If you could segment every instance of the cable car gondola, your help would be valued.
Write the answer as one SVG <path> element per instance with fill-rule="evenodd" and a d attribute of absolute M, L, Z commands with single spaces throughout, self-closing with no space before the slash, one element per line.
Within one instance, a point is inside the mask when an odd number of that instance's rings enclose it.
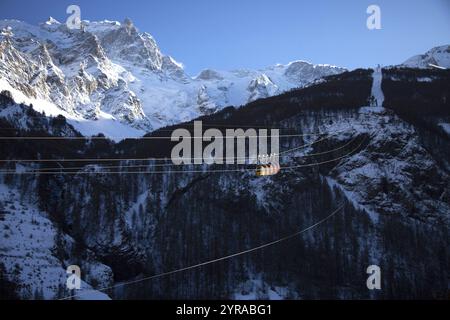
<path fill-rule="evenodd" d="M 256 176 L 268 176 L 277 174 L 280 170 L 280 165 L 277 163 L 270 163 L 272 164 L 264 165 L 258 165 L 256 169 Z"/>

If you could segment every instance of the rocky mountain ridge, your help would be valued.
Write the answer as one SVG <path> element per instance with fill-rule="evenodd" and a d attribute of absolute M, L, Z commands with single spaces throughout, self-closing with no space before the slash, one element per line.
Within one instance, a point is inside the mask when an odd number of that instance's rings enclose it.
<path fill-rule="evenodd" d="M 113 21 L 83 22 L 81 30 L 71 30 L 51 17 L 47 22 L 34 26 L 15 20 L 0 20 L 0 89 L 10 91 L 17 102 L 31 104 L 39 111 L 45 111 L 47 115 L 63 115 L 84 135 L 102 133 L 117 140 L 122 136 L 139 136 L 164 126 L 190 120 L 199 116 L 212 113 L 230 105 L 239 106 L 254 100 L 278 94 L 290 89 L 304 86 L 325 76 L 340 73 L 346 69 L 325 65 L 315 65 L 302 61 L 293 62 L 287 65 L 278 65 L 260 70 L 239 70 L 223 72 L 206 69 L 196 77 L 187 76 L 182 66 L 171 57 L 163 54 L 150 34 L 139 32 L 128 18 L 122 23 Z"/>

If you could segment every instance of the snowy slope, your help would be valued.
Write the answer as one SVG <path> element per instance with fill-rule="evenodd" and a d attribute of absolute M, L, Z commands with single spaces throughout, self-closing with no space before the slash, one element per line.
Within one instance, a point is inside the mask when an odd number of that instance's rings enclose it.
<path fill-rule="evenodd" d="M 424 54 L 417 55 L 412 57 L 405 61 L 402 65 L 404 66 L 418 68 L 429 68 L 435 66 L 445 68 L 450 68 L 450 45 L 441 46 L 435 47 L 428 51 Z"/>
<path fill-rule="evenodd" d="M 71 30 L 54 19 L 36 26 L 14 20 L 0 20 L 0 90 L 14 91 L 14 97 L 49 115 L 61 114 L 72 120 L 72 124 L 84 135 L 103 133 L 109 136 L 116 131 L 129 136 L 137 136 L 164 126 L 189 120 L 205 114 L 209 114 L 229 105 L 239 106 L 256 99 L 271 96 L 296 87 L 302 87 L 322 77 L 343 72 L 345 69 L 327 65 L 315 65 L 302 61 L 297 61 L 284 65 L 277 65 L 259 70 L 218 71 L 206 69 L 193 79 L 184 72 L 182 65 L 169 56 L 162 54 L 151 34 L 139 32 L 129 19 L 121 23 L 115 21 L 83 22 L 82 30 Z"/>
<path fill-rule="evenodd" d="M 383 107 L 384 99 L 384 95 L 382 91 L 381 85 L 382 79 L 382 70 L 379 66 L 374 70 L 373 75 L 373 80 L 371 94 L 374 100 L 373 103 L 378 107 Z"/>
<path fill-rule="evenodd" d="M 65 287 L 67 276 L 65 266 L 71 265 L 71 261 L 63 261 L 57 257 L 58 245 L 58 236 L 68 253 L 75 242 L 72 238 L 63 234 L 59 234 L 55 226 L 46 213 L 39 210 L 34 204 L 20 196 L 18 191 L 0 183 L 0 227 L 2 231 L 0 243 L 0 260 L 6 272 L 7 279 L 15 283 L 18 287 L 18 293 L 22 299 L 54 299 L 66 297 L 71 294 Z M 111 284 L 112 273 L 110 268 L 90 258 L 82 269 L 82 279 L 90 279 L 103 286 Z M 82 280 L 80 292 L 89 292 L 89 300 L 99 300 L 110 299 L 107 295 L 99 291 L 93 290 L 92 286 Z"/>

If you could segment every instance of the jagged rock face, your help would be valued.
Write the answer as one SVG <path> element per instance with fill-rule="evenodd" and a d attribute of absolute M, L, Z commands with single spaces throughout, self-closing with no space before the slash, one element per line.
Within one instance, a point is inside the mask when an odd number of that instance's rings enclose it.
<path fill-rule="evenodd" d="M 270 96 L 274 94 L 273 93 L 278 91 L 278 87 L 265 75 L 260 75 L 262 76 L 259 76 L 255 79 L 251 81 L 247 89 L 250 93 L 249 102 L 256 100 L 260 98 L 265 98 Z"/>
<path fill-rule="evenodd" d="M 17 89 L 13 96 L 22 102 L 17 96 L 22 93 L 29 98 L 41 99 L 30 103 L 49 102 L 51 106 L 45 113 L 54 115 L 61 114 L 72 120 L 72 124 L 84 133 L 85 126 L 80 126 L 77 120 L 110 121 L 106 135 L 125 125 L 136 130 L 129 130 L 130 135 L 141 135 L 160 127 L 185 121 L 213 112 L 230 105 L 239 106 L 256 99 L 273 95 L 295 87 L 300 87 L 327 75 L 343 72 L 342 68 L 316 66 L 303 62 L 301 69 L 293 70 L 296 63 L 285 66 L 276 66 L 257 71 L 238 70 L 230 72 L 204 71 L 196 78 L 189 77 L 184 71 L 182 65 L 169 56 L 163 55 L 151 34 L 139 32 L 129 19 L 122 23 L 109 21 L 95 22 L 84 21 L 80 30 L 72 30 L 53 19 L 38 26 L 32 26 L 18 21 L 8 20 L 0 21 L 0 51 L 0 72 L 7 85 L 1 83 L 2 89 Z M 88 130 L 85 134 L 91 134 L 92 130 Z M 203 93 L 207 87 L 207 96 Z"/>
<path fill-rule="evenodd" d="M 35 77 L 30 77 L 30 75 L 34 75 L 38 68 L 37 64 L 31 63 L 29 64 L 26 58 L 17 50 L 13 46 L 11 38 L 8 35 L 4 40 L 0 42 L 0 55 L 2 63 L 0 65 L 0 71 L 3 79 L 9 79 L 12 85 L 29 96 L 36 97 L 37 93 L 31 85 L 30 82 Z"/>
<path fill-rule="evenodd" d="M 139 120 L 145 119 L 145 115 L 142 110 L 141 102 L 133 92 L 129 90 L 122 90 L 126 85 L 126 83 L 120 80 L 119 86 L 110 89 L 105 96 L 103 103 L 109 107 L 103 111 L 113 114 L 116 114 L 119 120 L 126 123 L 136 123 L 137 126 L 140 123 Z M 146 130 L 146 123 L 141 121 L 140 129 Z"/>
<path fill-rule="evenodd" d="M 156 71 L 162 69 L 163 59 L 163 55 L 160 51 L 154 39 L 147 33 L 140 34 L 130 20 L 126 20 L 122 25 L 112 22 L 109 28 L 104 28 L 98 33 L 102 45 L 106 50 L 109 56 L 115 60 L 121 60 L 131 62 L 132 64 Z M 97 33 L 96 27 L 95 23 L 91 25 L 89 24 L 86 29 L 91 32 Z"/>
<path fill-rule="evenodd" d="M 212 102 L 211 101 L 210 97 L 208 94 L 207 88 L 206 86 L 202 86 L 199 91 L 198 93 L 197 104 L 199 107 L 200 111 L 204 114 L 210 114 L 217 110 L 217 106 Z"/>

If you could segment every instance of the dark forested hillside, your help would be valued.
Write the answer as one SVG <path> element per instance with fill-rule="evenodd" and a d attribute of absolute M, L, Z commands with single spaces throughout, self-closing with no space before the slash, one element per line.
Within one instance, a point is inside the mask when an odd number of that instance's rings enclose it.
<path fill-rule="evenodd" d="M 450 70 L 428 69 L 394 68 L 384 70 L 382 89 L 385 95 L 385 104 L 403 119 L 415 126 L 424 145 L 428 151 L 435 155 L 435 159 L 443 163 L 449 168 L 447 153 L 450 148 L 449 134 L 441 124 L 450 122 Z"/>
<path fill-rule="evenodd" d="M 383 69 L 384 108 L 371 106 L 372 70 L 361 69 L 330 77 L 306 88 L 290 91 L 279 96 L 258 100 L 240 108 L 229 107 L 217 113 L 200 118 L 205 126 L 218 128 L 259 127 L 280 128 L 280 134 L 298 134 L 281 139 L 280 174 L 259 178 L 252 167 L 233 165 L 207 165 L 173 166 L 170 160 L 146 159 L 153 157 L 169 157 L 172 144 L 163 139 L 129 139 L 116 144 L 106 139 L 79 139 L 56 141 L 0 141 L 1 159 L 55 159 L 48 162 L 2 162 L 1 185 L 17 193 L 17 203 L 37 205 L 42 214 L 55 226 L 55 243 L 51 253 L 62 266 L 79 264 L 87 283 L 117 299 L 210 298 L 362 299 L 447 298 L 450 263 L 449 246 L 450 181 L 447 164 L 450 160 L 449 147 L 434 153 L 430 148 L 437 145 L 447 146 L 449 140 L 444 131 L 424 129 L 419 119 L 438 118 L 448 122 L 448 74 L 444 72 Z M 80 136 L 63 118 L 46 119 L 29 108 L 16 105 L 3 93 L 0 110 L 18 109 L 29 124 L 28 128 L 8 117 L 0 117 L 1 125 L 12 136 Z M 139 279 L 175 270 L 257 247 L 311 227 L 323 220 L 317 226 L 287 240 L 253 252 L 174 274 L 135 282 L 112 289 L 114 283 Z M 376 264 L 382 269 L 382 290 L 368 290 L 366 268 Z M 193 128 L 190 122 L 155 131 L 146 137 L 167 136 L 177 127 Z M 7 294 L 23 294 L 26 280 L 16 280 L 24 286 Z M 54 296 L 65 297 L 67 292 L 55 289 Z M 12 212 L 16 212 L 3 198 L 2 203 Z M 431 81 L 416 81 L 421 77 L 432 77 Z M 13 279 L 13 273 L 5 270 L 6 278 Z M 8 231 L 9 237 L 19 236 Z"/>

